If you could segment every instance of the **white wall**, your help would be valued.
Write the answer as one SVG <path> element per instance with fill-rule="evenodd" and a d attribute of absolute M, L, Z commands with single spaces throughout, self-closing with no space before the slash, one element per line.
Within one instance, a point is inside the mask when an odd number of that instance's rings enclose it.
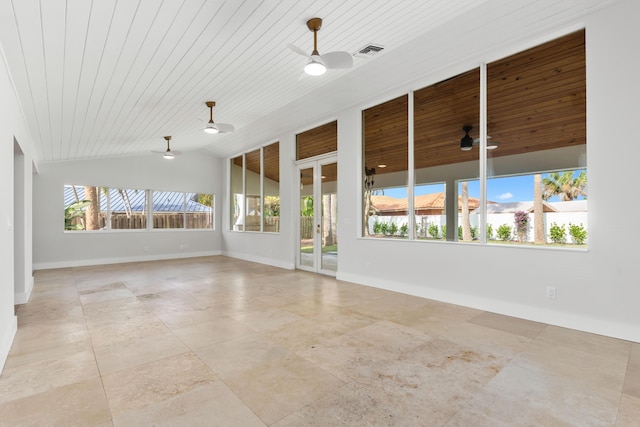
<path fill-rule="evenodd" d="M 158 155 L 137 156 L 125 158 L 78 161 L 43 164 L 34 180 L 34 269 L 136 261 L 220 254 L 220 219 L 223 202 L 222 188 L 223 172 L 222 161 L 202 153 L 186 153 L 169 161 Z M 64 213 L 63 190 L 65 184 L 89 185 L 126 188 L 213 193 L 215 198 L 215 230 L 174 230 L 90 232 L 64 232 Z"/>
<path fill-rule="evenodd" d="M 26 302 L 31 291 L 32 275 L 32 265 L 31 218 L 32 180 L 31 167 L 33 160 L 32 140 L 26 128 L 20 104 L 17 99 L 5 61 L 4 54 L 0 48 L 0 198 L 0 274 L 0 371 L 2 370 L 17 328 L 17 319 L 14 312 L 14 303 Z M 23 189 L 24 194 L 14 195 L 14 181 L 16 176 L 23 179 L 18 187 Z M 14 155 L 19 157 L 18 163 L 25 166 L 14 173 Z M 15 257 L 20 260 L 17 273 L 14 264 Z M 20 282 L 14 281 L 15 275 L 22 277 Z M 23 216 L 15 219 L 15 212 Z M 17 210 L 13 199 L 19 203 Z M 14 145 L 18 141 L 19 149 Z M 16 226 L 21 228 L 16 232 Z"/>
<path fill-rule="evenodd" d="M 640 153 L 640 145 L 632 126 L 640 115 L 639 56 L 634 54 L 638 47 L 635 19 L 640 15 L 640 1 L 627 0 L 578 19 L 567 18 L 561 27 L 546 27 L 542 24 L 518 25 L 505 21 L 464 33 L 458 23 L 448 24 L 406 47 L 413 53 L 408 61 L 397 51 L 388 52 L 371 66 L 355 70 L 350 77 L 336 82 L 343 90 L 319 91 L 281 110 L 278 114 L 291 120 L 291 131 L 281 136 L 282 212 L 296 213 L 290 197 L 294 193 L 293 146 L 296 130 L 320 122 L 329 116 L 338 118 L 339 242 L 338 279 L 346 280 L 548 323 L 640 342 L 640 287 L 637 279 L 640 275 L 640 247 L 633 242 L 633 233 L 617 215 L 637 210 L 636 181 L 633 176 Z M 481 62 L 490 62 L 576 30 L 586 26 L 587 72 L 587 157 L 589 176 L 589 250 L 563 250 L 441 242 L 418 242 L 361 238 L 360 202 L 361 170 L 361 110 L 475 67 Z M 278 265 L 293 265 L 296 234 L 293 223 L 283 221 L 282 233 L 276 236 L 223 232 L 224 253 L 242 258 Z M 266 118 L 252 129 L 255 135 L 265 136 L 269 121 L 277 122 L 275 116 Z M 546 286 L 556 286 L 557 300 L 545 299 Z"/>

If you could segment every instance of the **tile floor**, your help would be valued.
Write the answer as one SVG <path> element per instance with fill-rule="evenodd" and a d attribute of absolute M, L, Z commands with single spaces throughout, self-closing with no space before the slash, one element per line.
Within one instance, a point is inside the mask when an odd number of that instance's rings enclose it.
<path fill-rule="evenodd" d="M 640 426 L 640 344 L 564 329 L 358 285 L 300 271 L 290 271 L 223 257 L 207 257 L 178 260 L 38 271 L 31 302 L 18 308 L 18 332 L 0 380 L 0 426 L 123 426 L 265 426 Z"/>

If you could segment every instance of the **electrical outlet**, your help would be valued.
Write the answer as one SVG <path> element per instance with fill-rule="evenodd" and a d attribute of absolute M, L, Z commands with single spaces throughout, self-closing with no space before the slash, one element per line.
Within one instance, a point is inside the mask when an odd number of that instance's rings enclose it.
<path fill-rule="evenodd" d="M 546 289 L 546 298 L 549 299 L 556 299 L 556 288 L 552 286 L 547 286 Z"/>

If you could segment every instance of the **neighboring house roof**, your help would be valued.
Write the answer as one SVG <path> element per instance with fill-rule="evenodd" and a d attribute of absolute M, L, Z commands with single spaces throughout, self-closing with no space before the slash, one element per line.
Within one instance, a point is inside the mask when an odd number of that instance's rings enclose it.
<path fill-rule="evenodd" d="M 549 205 L 553 206 L 558 212 L 588 212 L 587 205 L 587 200 L 574 200 L 572 201 L 550 202 L 549 201 Z"/>
<path fill-rule="evenodd" d="M 487 204 L 487 214 L 514 213 L 520 211 L 531 213 L 534 211 L 533 201 L 526 201 L 522 202 L 518 202 L 498 203 Z M 543 202 L 543 212 L 555 212 L 557 211 L 552 205 L 547 202 Z"/>
<path fill-rule="evenodd" d="M 126 197 L 120 194 L 117 189 L 109 189 L 111 208 L 111 212 L 125 212 L 125 199 L 128 199 L 127 207 L 133 212 L 141 212 L 146 211 L 145 201 L 146 199 L 146 190 L 126 190 Z M 153 192 L 153 210 L 156 212 L 183 212 L 183 192 Z M 195 201 L 188 197 L 186 205 L 186 212 L 208 212 L 211 208 Z M 77 201 L 72 186 L 64 186 L 64 201 L 66 207 Z M 75 186 L 79 200 L 84 200 L 84 186 Z M 100 192 L 100 206 L 107 207 L 107 200 L 105 192 Z"/>
<path fill-rule="evenodd" d="M 379 213 L 406 213 L 408 209 L 408 203 L 407 198 L 397 198 L 381 195 L 371 195 L 371 201 L 373 206 Z M 444 192 L 437 192 L 414 197 L 414 210 L 445 210 L 445 196 Z M 472 210 L 479 207 L 479 199 L 475 198 L 469 197 L 469 209 Z M 459 196 L 458 206 L 461 206 L 461 196 Z"/>

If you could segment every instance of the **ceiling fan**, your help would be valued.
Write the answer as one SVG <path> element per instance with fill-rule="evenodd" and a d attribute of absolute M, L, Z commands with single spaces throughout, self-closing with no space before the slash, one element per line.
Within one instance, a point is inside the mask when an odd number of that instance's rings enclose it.
<path fill-rule="evenodd" d="M 212 109 L 216 104 L 212 101 L 208 101 L 204 104 L 210 109 L 210 119 L 207 125 L 203 130 L 205 132 L 209 134 L 225 133 L 229 133 L 234 132 L 235 129 L 233 125 L 229 124 L 219 123 L 214 123 L 212 116 Z"/>
<path fill-rule="evenodd" d="M 167 147 L 166 151 L 160 151 L 152 150 L 153 153 L 163 154 L 164 159 L 173 159 L 176 155 L 180 155 L 181 153 L 182 152 L 178 151 L 171 150 L 170 145 L 171 136 L 165 136 L 164 138 L 167 142 Z"/>
<path fill-rule="evenodd" d="M 351 68 L 353 65 L 353 59 L 351 53 L 344 51 L 335 51 L 320 55 L 317 49 L 317 33 L 321 28 L 323 19 L 315 17 L 307 21 L 307 28 L 314 33 L 314 48 L 310 56 L 300 48 L 291 44 L 287 46 L 295 52 L 310 59 L 304 69 L 305 73 L 314 76 L 318 76 L 324 74 L 327 69 L 340 69 Z"/>

